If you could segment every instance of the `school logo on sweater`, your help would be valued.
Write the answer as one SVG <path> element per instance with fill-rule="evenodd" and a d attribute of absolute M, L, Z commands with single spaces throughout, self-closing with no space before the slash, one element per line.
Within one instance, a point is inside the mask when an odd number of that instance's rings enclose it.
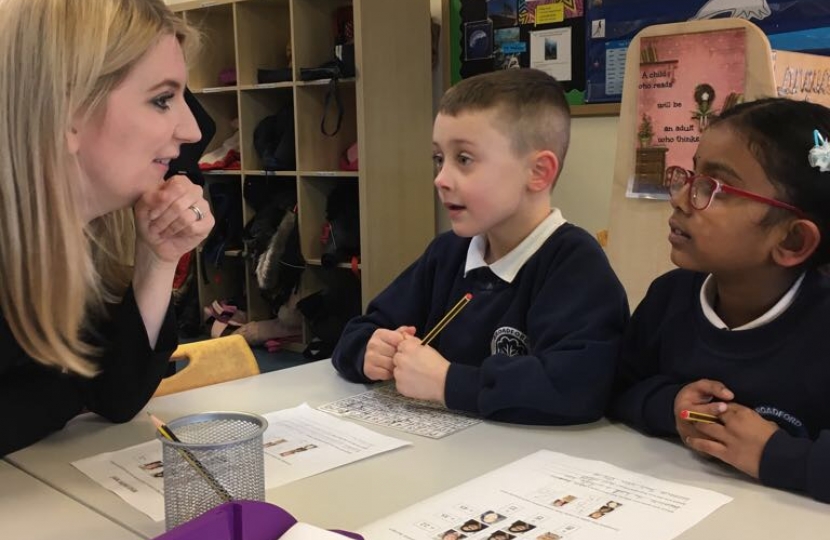
<path fill-rule="evenodd" d="M 528 354 L 529 349 L 527 337 L 523 332 L 511 327 L 500 327 L 494 333 L 491 342 L 491 354 L 502 354 L 511 357 L 524 355 Z"/>
<path fill-rule="evenodd" d="M 806 427 L 800 419 L 789 413 L 776 407 L 767 405 L 756 406 L 755 410 L 759 415 L 766 419 L 774 422 L 791 435 L 798 437 L 808 437 L 809 433 Z"/>

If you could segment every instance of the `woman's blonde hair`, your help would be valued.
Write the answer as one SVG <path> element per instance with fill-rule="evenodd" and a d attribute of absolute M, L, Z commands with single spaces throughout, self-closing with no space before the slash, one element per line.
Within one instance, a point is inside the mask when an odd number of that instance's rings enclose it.
<path fill-rule="evenodd" d="M 116 88 L 139 60 L 163 35 L 175 35 L 183 46 L 191 47 L 196 40 L 192 31 L 160 0 L 0 0 L 0 150 L 0 302 L 0 309 L 20 346 L 29 356 L 42 363 L 90 377 L 96 370 L 90 359 L 97 351 L 86 340 L 91 330 L 86 323 L 102 313 L 103 303 L 122 297 L 130 279 L 135 233 L 130 207 L 85 223 L 81 172 L 67 145 L 67 135 L 76 114 L 90 116 L 103 108 L 109 93 Z"/>

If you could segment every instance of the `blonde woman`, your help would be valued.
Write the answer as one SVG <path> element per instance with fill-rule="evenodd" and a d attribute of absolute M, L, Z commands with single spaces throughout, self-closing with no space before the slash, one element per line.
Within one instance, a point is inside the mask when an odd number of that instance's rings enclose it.
<path fill-rule="evenodd" d="M 177 339 L 170 307 L 171 287 L 175 266 L 180 256 L 198 245 L 215 223 L 201 189 L 180 175 L 163 182 L 170 160 L 178 155 L 180 145 L 200 139 L 199 129 L 183 98 L 186 75 L 184 48 L 194 43 L 191 31 L 158 0 L 0 0 L 0 156 L 0 368 L 0 456 L 20 449 L 61 428 L 70 418 L 87 409 L 117 423 L 129 420 L 143 407 L 159 383 Z"/>

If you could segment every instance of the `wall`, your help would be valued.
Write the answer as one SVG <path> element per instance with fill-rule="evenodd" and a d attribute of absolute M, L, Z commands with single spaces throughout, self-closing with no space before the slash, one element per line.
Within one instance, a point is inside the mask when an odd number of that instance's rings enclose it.
<path fill-rule="evenodd" d="M 574 118 L 572 122 L 571 145 L 565 160 L 565 167 L 552 196 L 552 203 L 561 209 L 566 219 L 593 234 L 608 227 L 616 145 L 617 129 L 620 117 L 588 117 Z"/>

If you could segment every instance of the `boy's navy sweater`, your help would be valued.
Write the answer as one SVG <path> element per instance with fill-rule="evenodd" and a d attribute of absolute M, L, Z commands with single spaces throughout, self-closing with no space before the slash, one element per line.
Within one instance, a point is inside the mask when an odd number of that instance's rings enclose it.
<path fill-rule="evenodd" d="M 362 371 L 367 342 L 377 328 L 395 329 L 403 325 L 414 325 L 419 336 L 425 335 L 468 291 L 473 298 L 430 345 L 451 362 L 444 387 L 447 407 L 502 421 L 536 424 L 570 424 L 591 422 L 601 417 L 610 392 L 620 340 L 629 314 L 625 293 L 597 242 L 584 230 L 567 223 L 560 226 L 526 262 L 511 284 L 500 279 L 486 266 L 463 274 L 470 240 L 448 232 L 437 237 L 423 255 L 367 306 L 367 313 L 349 322 L 333 354 L 333 364 L 349 381 L 369 382 Z"/>
<path fill-rule="evenodd" d="M 806 492 L 818 500 L 830 503 L 830 339 L 827 332 L 830 319 L 830 279 L 814 271 L 808 272 L 791 306 L 775 320 L 758 328 L 738 331 L 716 329 L 704 316 L 700 303 L 700 290 L 706 275 L 677 269 L 655 280 L 643 301 L 635 311 L 624 342 L 615 398 L 609 414 L 651 434 L 677 436 L 673 409 L 675 396 L 683 386 L 703 378 L 720 381 L 734 393 L 734 402 L 749 407 L 781 427 L 764 447 L 760 465 L 760 481 L 769 486 Z"/>

